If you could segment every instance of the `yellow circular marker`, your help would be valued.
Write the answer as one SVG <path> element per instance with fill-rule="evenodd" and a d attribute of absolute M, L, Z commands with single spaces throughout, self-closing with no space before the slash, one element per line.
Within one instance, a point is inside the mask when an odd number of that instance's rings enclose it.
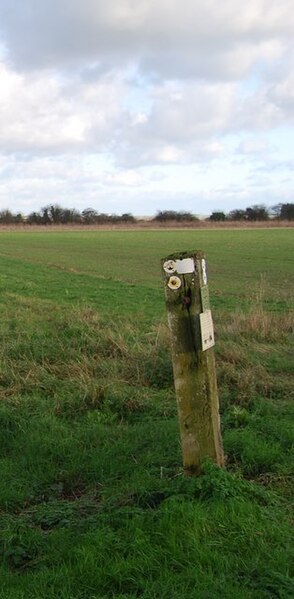
<path fill-rule="evenodd" d="M 180 278 L 176 276 L 172 276 L 171 278 L 170 276 L 168 283 L 168 287 L 173 290 L 176 290 L 180 288 L 182 283 Z"/>

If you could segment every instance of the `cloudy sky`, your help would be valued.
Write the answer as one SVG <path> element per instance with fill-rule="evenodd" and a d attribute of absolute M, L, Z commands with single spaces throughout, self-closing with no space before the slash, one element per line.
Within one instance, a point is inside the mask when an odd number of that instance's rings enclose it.
<path fill-rule="evenodd" d="M 149 0 L 0 0 L 0 209 L 8 208 L 26 214 L 50 203 L 81 209 L 92 207 L 102 212 L 147 215 L 164 209 L 185 210 L 202 214 L 263 203 L 269 206 L 282 202 L 293 202 L 294 22 L 293 0 Z"/>

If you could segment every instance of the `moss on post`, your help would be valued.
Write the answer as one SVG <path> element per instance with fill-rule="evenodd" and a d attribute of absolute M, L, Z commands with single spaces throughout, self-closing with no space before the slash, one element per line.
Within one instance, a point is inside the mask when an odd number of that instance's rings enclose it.
<path fill-rule="evenodd" d="M 174 379 L 177 401 L 184 469 L 187 474 L 199 474 L 201 470 L 201 464 L 204 458 L 208 457 L 222 467 L 224 460 L 220 429 L 219 408 L 214 355 L 213 329 L 209 307 L 209 300 L 205 256 L 200 250 L 192 253 L 185 252 L 170 255 L 162 260 L 162 264 L 169 329 L 171 334 L 171 342 Z"/>

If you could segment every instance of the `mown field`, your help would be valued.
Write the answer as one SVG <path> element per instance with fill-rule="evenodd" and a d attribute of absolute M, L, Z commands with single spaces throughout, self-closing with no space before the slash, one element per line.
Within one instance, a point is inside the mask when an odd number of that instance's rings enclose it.
<path fill-rule="evenodd" d="M 260 230 L 0 232 L 1 337 L 0 404 L 0 599 L 136 599 L 288 598 L 293 597 L 291 525 L 291 475 L 293 471 L 293 342 L 294 238 L 292 230 Z M 216 332 L 216 354 L 226 467 L 224 471 L 206 462 L 203 477 L 184 478 L 183 473 L 159 259 L 176 250 L 202 249 L 207 253 L 210 293 Z"/>

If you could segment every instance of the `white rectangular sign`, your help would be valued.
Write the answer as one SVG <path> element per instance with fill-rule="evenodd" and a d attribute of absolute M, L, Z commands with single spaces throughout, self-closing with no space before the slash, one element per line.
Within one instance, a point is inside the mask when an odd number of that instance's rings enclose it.
<path fill-rule="evenodd" d="M 187 258 L 180 260 L 176 260 L 176 270 L 178 274 L 186 274 L 193 273 L 195 269 L 195 266 L 193 258 Z"/>
<path fill-rule="evenodd" d="M 214 346 L 215 342 L 214 341 L 214 331 L 211 310 L 208 310 L 200 314 L 200 328 L 201 332 L 202 350 L 204 351 Z"/>

